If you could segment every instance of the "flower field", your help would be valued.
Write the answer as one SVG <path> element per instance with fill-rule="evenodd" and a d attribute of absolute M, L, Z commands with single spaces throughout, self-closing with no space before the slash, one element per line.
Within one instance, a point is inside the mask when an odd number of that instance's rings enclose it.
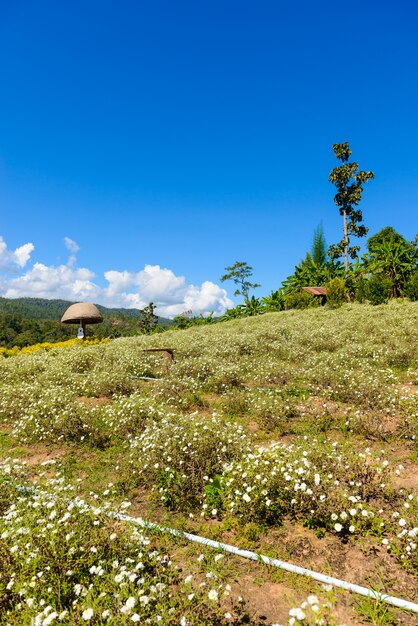
<path fill-rule="evenodd" d="M 418 304 L 399 301 L 384 306 L 348 305 L 333 311 L 324 308 L 276 313 L 149 336 L 139 336 L 92 345 L 71 345 L 0 357 L 0 624 L 123 624 L 138 623 L 170 625 L 226 624 L 416 624 L 418 616 L 388 605 L 324 587 L 314 581 L 193 544 L 167 534 L 139 528 L 109 514 L 116 511 L 262 553 L 407 600 L 418 602 Z M 172 347 L 175 361 L 169 366 L 160 354 L 146 349 Z"/>

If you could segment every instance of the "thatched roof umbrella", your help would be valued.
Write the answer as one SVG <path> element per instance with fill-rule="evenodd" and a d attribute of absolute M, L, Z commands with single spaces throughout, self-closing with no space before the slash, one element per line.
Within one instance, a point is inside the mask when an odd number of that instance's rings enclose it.
<path fill-rule="evenodd" d="M 71 305 L 64 314 L 61 319 L 61 323 L 74 324 L 79 324 L 78 338 L 85 339 L 85 324 L 96 324 L 102 322 L 103 318 L 96 306 L 90 303 L 83 302 Z"/>

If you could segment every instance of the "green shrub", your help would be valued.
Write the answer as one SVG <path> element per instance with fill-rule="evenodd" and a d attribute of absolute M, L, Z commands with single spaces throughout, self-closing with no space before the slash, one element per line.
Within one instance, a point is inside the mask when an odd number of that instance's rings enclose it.
<path fill-rule="evenodd" d="M 377 305 L 387 303 L 389 299 L 392 286 L 392 281 L 387 277 L 383 275 L 379 274 L 374 274 L 370 279 L 367 284 L 366 291 L 366 296 L 372 305 Z"/>
<path fill-rule="evenodd" d="M 408 280 L 405 284 L 404 289 L 404 293 L 410 300 L 414 301 L 418 301 L 418 271 L 415 271 Z"/>
<path fill-rule="evenodd" d="M 327 285 L 327 303 L 329 308 L 337 308 L 341 307 L 343 303 L 348 301 L 348 292 L 346 286 L 345 281 L 341 278 L 336 277 L 330 281 Z"/>
<path fill-rule="evenodd" d="M 305 291 L 301 289 L 301 290 L 291 293 L 285 296 L 285 303 L 287 308 L 301 309 L 305 309 L 319 306 L 318 298 Z"/>
<path fill-rule="evenodd" d="M 368 280 L 363 277 L 361 277 L 357 282 L 355 292 L 355 300 L 358 302 L 363 303 L 366 301 L 367 297 L 367 290 Z"/>

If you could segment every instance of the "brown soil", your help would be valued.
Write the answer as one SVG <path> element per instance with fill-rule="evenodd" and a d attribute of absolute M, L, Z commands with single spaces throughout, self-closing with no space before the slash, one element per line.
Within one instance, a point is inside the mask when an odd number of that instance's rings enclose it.
<path fill-rule="evenodd" d="M 34 466 L 53 459 L 57 460 L 61 459 L 66 456 L 67 452 L 66 450 L 58 448 L 53 448 L 40 444 L 36 444 L 27 449 L 26 454 L 20 459 L 23 461 L 29 466 Z"/>
<path fill-rule="evenodd" d="M 80 403 L 93 406 L 98 405 L 104 405 L 109 404 L 113 401 L 112 400 L 109 396 L 91 397 L 82 396 L 77 398 L 77 399 Z"/>

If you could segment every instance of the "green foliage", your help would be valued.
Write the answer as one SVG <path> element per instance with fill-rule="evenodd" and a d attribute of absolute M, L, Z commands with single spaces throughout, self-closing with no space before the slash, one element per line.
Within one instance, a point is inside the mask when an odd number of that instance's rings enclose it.
<path fill-rule="evenodd" d="M 414 243 L 408 243 L 399 233 L 388 227 L 369 240 L 369 253 L 363 256 L 365 264 L 367 270 L 375 275 L 382 275 L 391 280 L 391 297 L 398 297 L 402 294 L 404 286 L 413 272 L 416 271 L 418 260 L 418 252 Z"/>
<path fill-rule="evenodd" d="M 392 289 L 392 283 L 391 279 L 382 274 L 374 274 L 367 282 L 365 291 L 367 300 L 372 304 L 375 305 L 383 304 L 388 302 Z"/>
<path fill-rule="evenodd" d="M 412 273 L 407 281 L 404 286 L 404 293 L 410 300 L 414 301 L 418 300 L 418 270 Z"/>
<path fill-rule="evenodd" d="M 259 284 L 249 282 L 248 280 L 252 275 L 253 268 L 246 262 L 241 262 L 237 261 L 234 265 L 225 268 L 228 272 L 221 277 L 221 282 L 229 280 L 233 280 L 235 284 L 240 287 L 234 292 L 234 295 L 242 295 L 246 301 L 249 296 L 249 290 L 259 287 Z"/>
<path fill-rule="evenodd" d="M 66 309 L 72 303 L 62 300 L 52 300 L 33 298 L 21 298 L 16 300 L 0 298 L 0 346 L 5 348 L 22 347 L 39 343 L 64 341 L 77 336 L 77 325 L 63 324 L 59 321 Z M 104 317 L 103 322 L 98 325 L 87 325 L 87 336 L 99 338 L 113 338 L 136 335 L 138 331 L 138 319 L 141 313 L 136 309 L 110 309 L 99 305 L 98 307 Z M 168 325 L 170 321 L 163 318 L 157 318 L 159 322 Z"/>
<path fill-rule="evenodd" d="M 311 255 L 313 260 L 317 266 L 322 266 L 326 264 L 327 258 L 325 237 L 324 235 L 322 223 L 317 227 L 314 233 Z"/>
<path fill-rule="evenodd" d="M 277 291 L 272 290 L 272 291 L 269 295 L 262 298 L 262 302 L 264 306 L 265 311 L 268 312 L 282 311 L 285 307 L 285 300 L 284 295 L 281 289 L 275 290 Z"/>
<path fill-rule="evenodd" d="M 402 244 L 407 243 L 404 237 L 399 233 L 391 226 L 387 226 L 374 235 L 368 238 L 367 243 L 368 252 L 373 253 L 378 245 L 379 246 L 385 243 L 398 244 Z"/>
<path fill-rule="evenodd" d="M 333 309 L 341 307 L 343 303 L 348 301 L 348 293 L 344 279 L 340 278 L 333 278 L 327 285 L 327 303 L 328 307 Z"/>
<path fill-rule="evenodd" d="M 283 291 L 285 295 L 300 291 L 301 287 L 325 286 L 332 278 L 344 275 L 344 265 L 340 262 L 327 261 L 324 265 L 318 265 L 308 252 L 306 256 L 295 268 L 294 274 L 290 276 L 282 283 L 283 287 Z"/>
<path fill-rule="evenodd" d="M 333 144 L 334 155 L 342 162 L 342 165 L 334 168 L 329 175 L 329 181 L 335 185 L 337 190 L 334 200 L 343 219 L 343 237 L 341 241 L 329 247 L 328 254 L 332 260 L 344 256 L 344 265 L 347 272 L 349 265 L 347 257 L 356 258 L 360 246 L 350 246 L 350 235 L 357 237 L 364 237 L 369 230 L 361 223 L 363 219 L 362 211 L 357 208 L 361 200 L 364 184 L 374 177 L 374 172 L 359 170 L 357 163 L 348 161 L 352 153 L 347 142 L 339 144 Z"/>
<path fill-rule="evenodd" d="M 228 309 L 219 319 L 219 321 L 227 321 L 241 318 L 243 317 L 242 306 L 238 305 L 232 309 Z"/>
<path fill-rule="evenodd" d="M 173 320 L 173 325 L 177 328 L 181 330 L 195 326 L 201 326 L 209 324 L 214 323 L 215 320 L 213 318 L 214 312 L 212 312 L 205 317 L 202 313 L 198 316 L 191 316 L 183 314 L 176 316 Z"/>
<path fill-rule="evenodd" d="M 36 491 L 17 463 L 0 463 L 0 611 L 2 624 L 39 624 L 46 626 L 52 623 L 77 624 L 106 624 L 161 623 L 167 626 L 176 626 L 183 623 L 192 626 L 204 626 L 249 623 L 244 617 L 242 609 L 229 602 L 226 607 L 235 614 L 224 616 L 225 606 L 218 601 L 218 595 L 224 599 L 231 593 L 218 583 L 212 599 L 197 583 L 191 594 L 190 581 L 199 574 L 194 569 L 185 584 L 185 572 L 174 565 L 164 549 L 160 550 L 157 537 L 145 535 L 142 529 L 111 517 L 107 513 L 110 503 L 94 493 L 93 505 L 76 499 L 76 491 L 71 484 L 67 485 L 53 460 L 47 471 L 55 475 L 48 480 L 44 478 L 45 471 L 38 474 Z M 10 477 L 25 484 L 24 490 L 15 488 Z M 121 504 L 121 513 L 125 512 L 128 503 Z M 104 494 L 111 495 L 111 483 Z"/>
<path fill-rule="evenodd" d="M 307 292 L 302 289 L 290 293 L 285 296 L 286 308 L 303 309 L 312 308 L 320 306 L 319 298 L 314 296 Z"/>
<path fill-rule="evenodd" d="M 158 318 L 154 313 L 156 306 L 151 301 L 144 309 L 140 310 L 141 317 L 138 323 L 139 330 L 141 334 L 149 334 L 155 331 L 158 324 Z"/>
<path fill-rule="evenodd" d="M 355 300 L 360 303 L 364 303 L 367 299 L 367 289 L 368 281 L 365 277 L 361 276 L 357 282 L 356 281 L 354 296 L 355 294 Z"/>
<path fill-rule="evenodd" d="M 260 299 L 256 298 L 254 295 L 250 298 L 246 299 L 244 304 L 239 306 L 241 307 L 243 317 L 250 317 L 259 315 L 263 313 L 265 309 Z"/>

